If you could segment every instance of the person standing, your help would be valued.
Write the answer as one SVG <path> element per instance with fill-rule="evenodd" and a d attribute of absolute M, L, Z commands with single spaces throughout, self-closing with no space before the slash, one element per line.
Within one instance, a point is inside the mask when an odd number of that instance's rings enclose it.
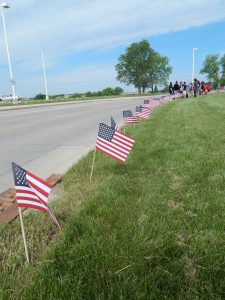
<path fill-rule="evenodd" d="M 174 92 L 177 93 L 181 90 L 180 89 L 178 82 L 176 81 L 174 85 Z"/>
<path fill-rule="evenodd" d="M 189 83 L 187 88 L 188 94 L 189 97 L 193 96 L 193 84 L 191 83 Z"/>
<path fill-rule="evenodd" d="M 174 90 L 172 82 L 170 82 L 169 89 L 169 94 L 172 95 L 174 94 Z"/>
<path fill-rule="evenodd" d="M 201 84 L 199 80 L 197 81 L 198 83 L 198 95 L 201 95 L 201 91 L 202 93 L 201 88 Z"/>
<path fill-rule="evenodd" d="M 197 97 L 199 85 L 198 86 L 198 82 L 196 78 L 194 80 L 194 84 L 193 88 L 194 92 L 194 97 Z"/>
<path fill-rule="evenodd" d="M 183 84 L 183 91 L 184 97 L 188 98 L 187 87 L 187 85 L 185 81 Z"/>
<path fill-rule="evenodd" d="M 181 98 L 184 98 L 183 88 L 183 84 L 181 81 L 179 85 L 180 89 L 179 91 Z"/>

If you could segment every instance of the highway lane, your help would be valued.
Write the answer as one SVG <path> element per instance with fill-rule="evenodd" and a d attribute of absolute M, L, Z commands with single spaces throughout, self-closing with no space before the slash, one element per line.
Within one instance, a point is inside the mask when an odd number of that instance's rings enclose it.
<path fill-rule="evenodd" d="M 112 115 L 117 122 L 122 123 L 122 111 L 128 109 L 134 110 L 135 106 L 141 104 L 146 97 L 141 98 L 119 99 L 109 101 L 105 100 L 90 102 L 38 107 L 34 107 L 27 109 L 9 110 L 5 111 L 0 110 L 0 191 L 5 189 L 14 185 L 11 170 L 11 162 L 13 161 L 44 178 L 48 177 L 51 173 L 63 173 L 85 154 L 94 147 L 99 123 L 102 122 L 110 125 L 110 116 Z"/>

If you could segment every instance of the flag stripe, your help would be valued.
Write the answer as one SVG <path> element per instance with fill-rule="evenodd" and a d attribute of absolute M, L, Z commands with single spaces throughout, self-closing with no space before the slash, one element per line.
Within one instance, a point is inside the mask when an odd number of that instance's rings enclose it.
<path fill-rule="evenodd" d="M 98 145 L 96 145 L 96 149 L 101 152 L 107 155 L 113 159 L 117 160 L 119 162 L 124 163 L 126 159 L 119 156 L 106 149 L 105 149 Z"/>
<path fill-rule="evenodd" d="M 33 183 L 29 181 L 28 182 L 32 189 L 38 197 L 40 200 L 41 201 L 45 202 L 46 204 L 48 199 L 48 194 L 46 194 L 46 193 L 41 190 L 43 189 L 41 189 L 37 186 L 33 185 Z"/>
<path fill-rule="evenodd" d="M 137 117 L 131 117 L 129 118 L 124 118 L 124 124 L 134 124 L 138 123 L 138 121 Z"/>
<path fill-rule="evenodd" d="M 21 187 L 18 188 L 20 189 L 16 188 L 16 192 L 17 194 L 26 195 L 32 195 L 38 199 L 38 198 L 33 191 L 29 190 L 24 190 L 19 188 Z"/>
<path fill-rule="evenodd" d="M 117 136 L 123 138 L 124 138 L 124 140 L 134 143 L 135 140 L 126 134 L 121 132 L 117 132 L 116 135 Z"/>
<path fill-rule="evenodd" d="M 30 199 L 34 199 L 39 201 L 40 202 L 39 198 L 37 196 L 31 189 L 32 188 L 27 188 L 27 190 L 20 190 L 20 186 L 19 189 L 16 187 L 16 198 L 19 197 L 29 197 Z"/>
<path fill-rule="evenodd" d="M 27 182 L 29 182 L 33 184 L 31 185 L 38 187 L 42 194 L 47 196 L 50 193 L 51 189 L 48 185 L 44 185 L 43 183 L 38 181 L 37 179 L 32 176 L 30 175 L 32 174 L 27 174 L 26 176 Z"/>
<path fill-rule="evenodd" d="M 119 150 L 120 150 L 128 154 L 129 154 L 130 151 L 134 143 L 134 139 L 129 138 L 128 140 L 125 135 L 125 138 L 130 142 L 126 142 L 128 141 L 122 139 L 123 135 L 122 133 L 115 132 L 114 136 L 113 137 L 111 142 L 109 142 L 99 137 L 97 138 L 99 139 L 104 143 L 106 143 L 111 146 L 112 146 L 113 143 L 113 146 Z"/>
<path fill-rule="evenodd" d="M 29 205 L 27 200 L 26 202 L 22 203 L 21 202 L 17 202 L 17 206 L 20 207 L 31 208 L 39 210 L 44 212 L 48 212 L 49 211 L 45 208 L 41 206 L 33 204 L 33 202 L 30 204 Z"/>
<path fill-rule="evenodd" d="M 123 152 L 129 154 L 130 148 L 131 147 L 128 147 L 125 145 L 120 141 L 118 141 L 116 137 L 114 138 L 113 136 L 112 142 L 115 148 L 122 151 Z"/>
<path fill-rule="evenodd" d="M 114 144 L 119 146 L 126 151 L 128 151 L 128 154 L 131 148 L 131 145 L 128 145 L 124 143 L 125 144 L 121 144 L 121 139 L 119 139 L 117 137 L 113 138 L 113 140 Z"/>
<path fill-rule="evenodd" d="M 22 200 L 20 201 L 24 200 L 25 202 L 25 200 L 32 201 L 36 203 L 40 203 L 40 200 L 36 198 L 32 197 L 30 197 L 22 195 L 19 195 L 15 198 L 18 200 Z"/>
<path fill-rule="evenodd" d="M 124 151 L 119 149 L 119 150 L 114 147 L 114 146 L 109 143 L 110 142 L 100 140 L 100 137 L 97 141 L 97 145 L 100 145 L 98 146 L 103 147 L 109 149 L 114 153 L 123 157 L 128 157 L 126 156 L 130 153 L 128 151 L 124 152 Z"/>
<path fill-rule="evenodd" d="M 123 138 L 123 136 L 116 134 L 115 134 L 113 138 L 113 140 L 117 140 L 117 141 L 125 146 L 130 147 L 134 144 L 134 139 L 133 141 L 129 140 Z"/>
<path fill-rule="evenodd" d="M 47 206 L 46 206 L 39 201 L 28 197 L 18 197 L 17 199 L 17 203 L 32 203 L 37 206 L 43 207 L 43 208 L 47 209 Z"/>
<path fill-rule="evenodd" d="M 51 191 L 52 185 L 47 182 L 44 180 L 33 174 L 28 171 L 27 172 L 27 176 L 28 176 L 34 179 L 38 185 L 43 187 L 43 189 L 49 192 Z"/>

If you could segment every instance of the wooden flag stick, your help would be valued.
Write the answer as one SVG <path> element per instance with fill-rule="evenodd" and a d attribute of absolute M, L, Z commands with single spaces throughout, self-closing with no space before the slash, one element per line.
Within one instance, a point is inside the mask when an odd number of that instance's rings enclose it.
<path fill-rule="evenodd" d="M 94 166 L 96 154 L 96 147 L 95 149 L 93 158 L 91 171 L 90 178 L 90 183 L 92 180 L 92 178 Z"/>
<path fill-rule="evenodd" d="M 29 259 L 28 251 L 27 246 L 25 233 L 23 221 L 22 214 L 20 206 L 18 209 L 19 209 L 19 213 L 21 225 L 22 234 L 23 238 L 25 251 L 26 257 L 28 263 L 30 262 Z"/>

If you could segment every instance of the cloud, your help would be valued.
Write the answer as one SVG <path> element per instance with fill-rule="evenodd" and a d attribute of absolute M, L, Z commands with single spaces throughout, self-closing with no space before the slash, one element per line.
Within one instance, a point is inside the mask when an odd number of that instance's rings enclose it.
<path fill-rule="evenodd" d="M 11 1 L 12 7 L 4 11 L 6 20 L 12 61 L 17 74 L 27 73 L 32 71 L 41 73 L 42 66 L 40 62 L 42 48 L 49 54 L 46 68 L 53 70 L 63 64 L 66 57 L 88 51 L 109 51 L 118 47 L 125 46 L 134 41 L 144 38 L 166 33 L 179 31 L 197 26 L 201 26 L 210 23 L 221 20 L 225 18 L 225 0 L 197 0 L 199 1 L 188 0 L 184 2 L 177 0 L 172 2 L 165 0 L 116 0 L 112 1 L 98 0 L 69 0 L 65 1 L 61 0 L 42 1 L 36 0 L 20 0 L 19 2 Z M 7 61 L 5 53 L 0 50 L 0 65 L 5 64 Z M 2 28 L 0 28 L 0 46 L 4 43 Z"/>

